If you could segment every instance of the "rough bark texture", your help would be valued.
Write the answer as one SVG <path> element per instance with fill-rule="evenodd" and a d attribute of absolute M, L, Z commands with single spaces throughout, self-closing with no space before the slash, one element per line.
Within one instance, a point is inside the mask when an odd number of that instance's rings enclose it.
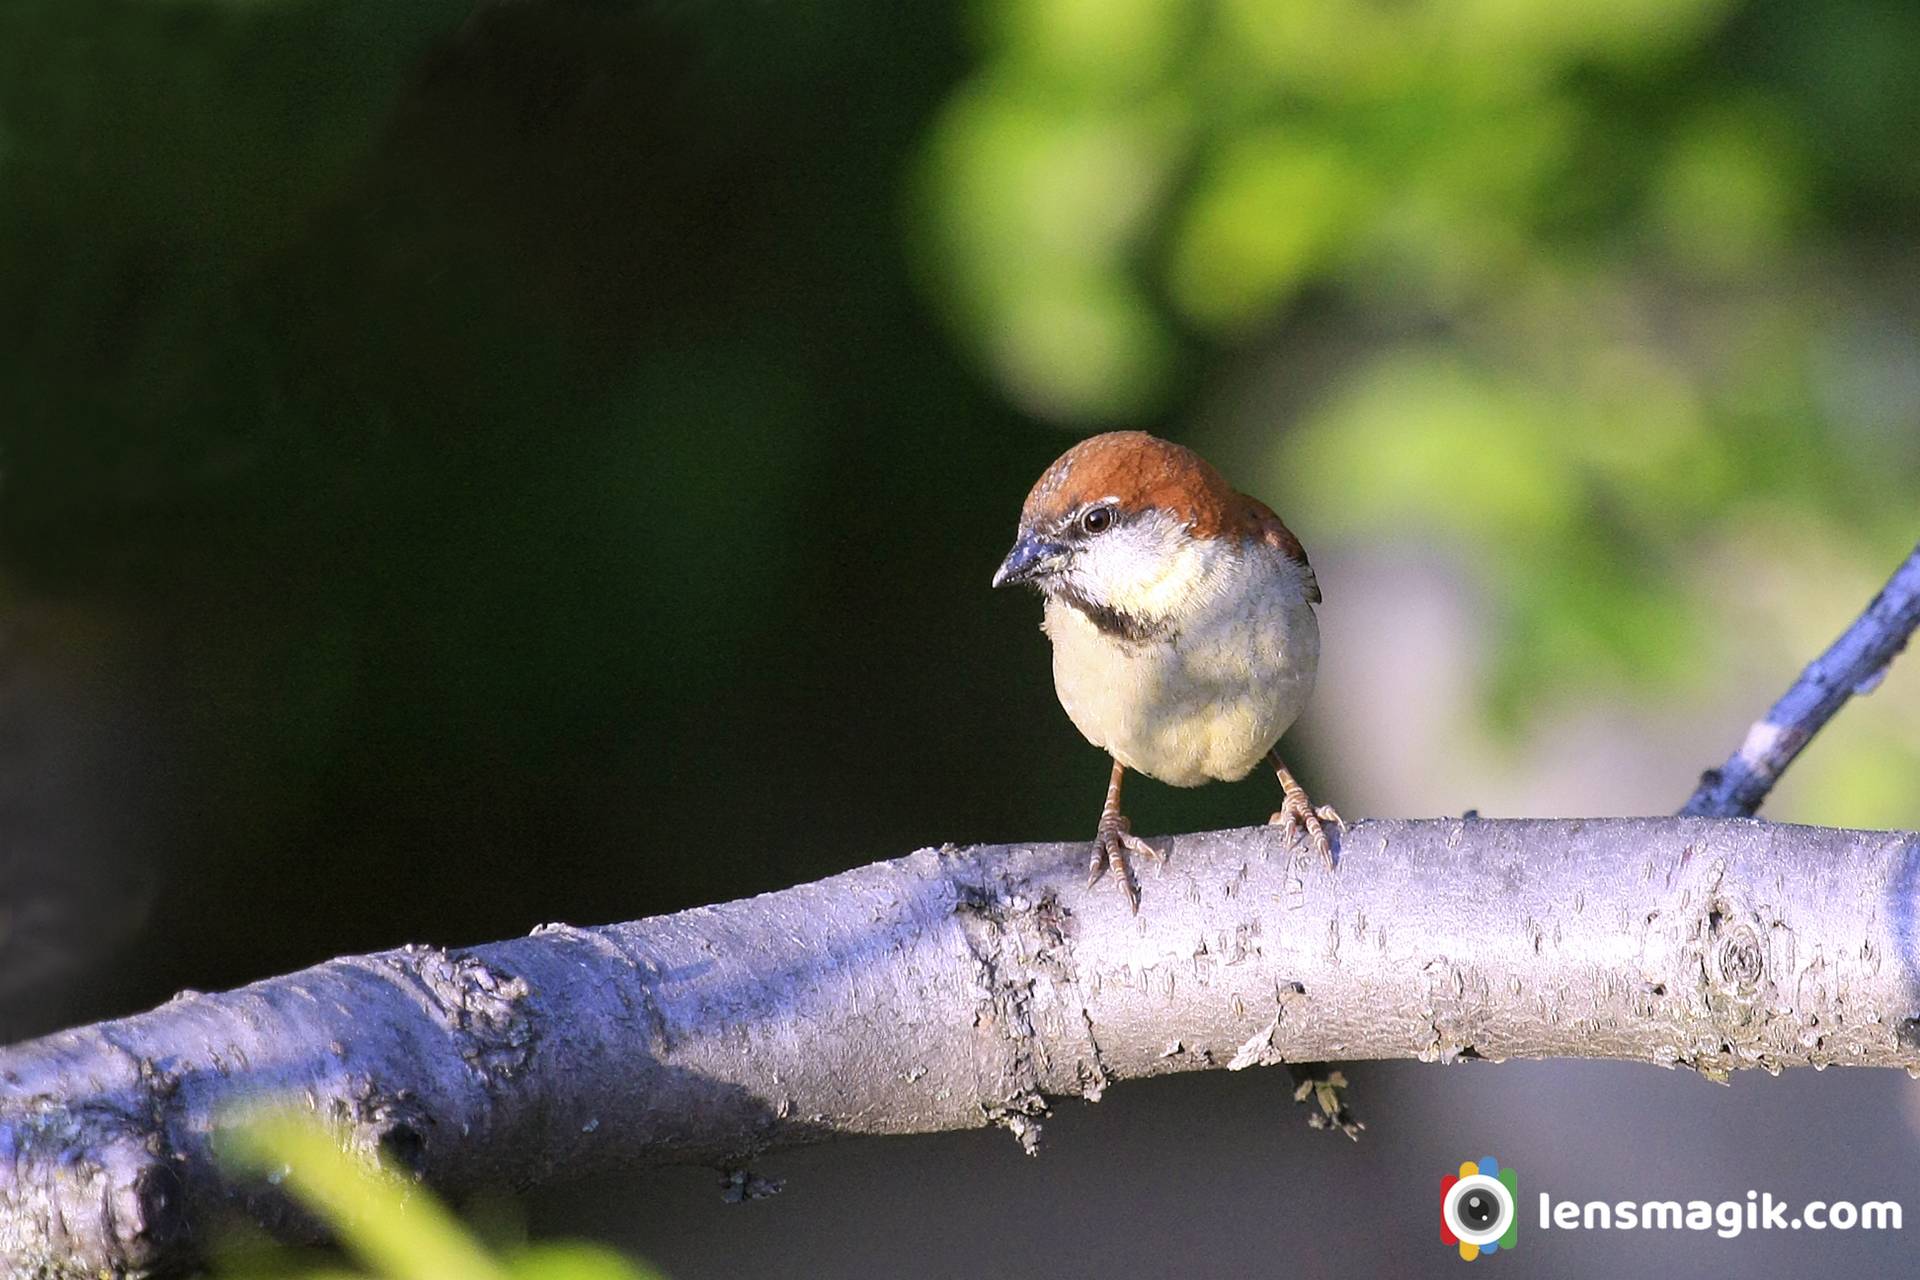
<path fill-rule="evenodd" d="M 1747 817 L 1755 813 L 1786 767 L 1851 696 L 1871 692 L 1920 622 L 1920 546 L 1916 548 L 1863 613 L 1821 656 L 1814 660 L 1762 720 L 1752 725 L 1743 743 L 1720 768 L 1707 771 L 1681 812 L 1692 816 Z"/>
<path fill-rule="evenodd" d="M 361 1146 L 382 1146 L 452 1192 L 673 1160 L 733 1165 L 768 1147 L 837 1135 L 910 1133 L 1002 1123 L 1032 1149 L 1048 1096 L 1098 1097 L 1110 1083 L 1169 1072 L 1306 1060 L 1606 1057 L 1701 1069 L 1847 1064 L 1920 1068 L 1920 942 L 1914 935 L 1920 836 L 1687 818 L 1577 821 L 1371 821 L 1353 827 L 1332 873 L 1290 854 L 1272 828 L 1167 838 L 1170 865 L 1148 869 L 1138 918 L 1111 885 L 1082 886 L 1083 845 L 931 850 L 749 900 L 597 929 L 545 926 L 526 938 L 453 952 L 424 946 L 332 962 L 225 994 L 187 994 L 152 1012 L 0 1049 L 0 1270 L 10 1277 L 134 1274 L 190 1263 L 209 1223 L 235 1209 L 285 1231 L 289 1221 L 270 1189 L 226 1180 L 209 1153 L 219 1115 L 237 1102 L 278 1094 L 345 1124 Z"/>

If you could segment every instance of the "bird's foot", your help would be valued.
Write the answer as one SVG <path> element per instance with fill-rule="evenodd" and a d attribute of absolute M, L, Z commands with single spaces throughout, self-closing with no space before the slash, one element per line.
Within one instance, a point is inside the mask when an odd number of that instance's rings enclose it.
<path fill-rule="evenodd" d="M 1283 779 L 1284 799 L 1282 809 L 1270 815 L 1269 824 L 1282 827 L 1291 845 L 1303 836 L 1329 869 L 1335 867 L 1334 842 L 1327 833 L 1327 827 L 1331 826 L 1344 836 L 1347 824 L 1331 805 L 1314 806 L 1305 791 L 1296 783 L 1288 787 Z"/>
<path fill-rule="evenodd" d="M 1163 856 L 1156 848 L 1132 833 L 1129 820 L 1117 811 L 1108 811 L 1102 815 L 1096 834 L 1089 863 L 1088 887 L 1092 887 L 1110 867 L 1134 913 L 1138 913 L 1141 895 L 1129 858 L 1133 855 L 1158 860 Z"/>

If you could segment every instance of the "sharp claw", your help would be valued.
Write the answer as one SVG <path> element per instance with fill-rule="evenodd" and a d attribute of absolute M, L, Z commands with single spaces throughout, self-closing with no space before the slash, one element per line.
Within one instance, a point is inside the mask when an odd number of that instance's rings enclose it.
<path fill-rule="evenodd" d="M 1322 824 L 1323 820 L 1333 823 L 1344 834 L 1345 824 L 1331 806 L 1312 807 L 1302 799 L 1298 801 L 1289 796 L 1280 811 L 1273 814 L 1268 825 L 1280 825 L 1283 829 L 1290 849 L 1297 848 L 1303 839 L 1330 868 L 1336 865 L 1333 850 L 1333 845 Z"/>
<path fill-rule="evenodd" d="M 1270 824 L 1280 824 L 1287 834 L 1289 848 L 1296 846 L 1302 835 L 1331 870 L 1335 865 L 1332 843 L 1323 824 L 1332 825 L 1343 837 L 1346 831 L 1346 822 L 1331 805 L 1314 806 L 1308 795 L 1293 776 L 1277 753 L 1273 752 L 1268 755 L 1275 769 L 1284 797 L 1282 808 L 1270 818 Z"/>
<path fill-rule="evenodd" d="M 1089 864 L 1088 888 L 1093 887 L 1110 868 L 1119 883 L 1133 913 L 1138 914 L 1141 898 L 1141 893 L 1128 858 L 1129 853 L 1158 860 L 1161 856 L 1157 849 L 1131 833 L 1130 825 L 1122 815 L 1104 819 L 1097 831 Z"/>

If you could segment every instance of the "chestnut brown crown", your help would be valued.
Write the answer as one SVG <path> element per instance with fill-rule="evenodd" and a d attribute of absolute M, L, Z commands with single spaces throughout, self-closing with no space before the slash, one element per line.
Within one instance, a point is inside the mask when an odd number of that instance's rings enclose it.
<path fill-rule="evenodd" d="M 1263 542 L 1299 564 L 1307 573 L 1310 600 L 1322 600 L 1302 544 L 1266 504 L 1234 489 L 1216 469 L 1193 450 L 1140 431 L 1119 431 L 1093 436 L 1073 446 L 1048 467 L 1029 494 L 1022 509 L 1021 528 L 1036 531 L 1062 526 L 1092 504 L 1109 503 L 1125 516 L 1156 510 L 1175 516 L 1195 538 L 1237 538 Z"/>

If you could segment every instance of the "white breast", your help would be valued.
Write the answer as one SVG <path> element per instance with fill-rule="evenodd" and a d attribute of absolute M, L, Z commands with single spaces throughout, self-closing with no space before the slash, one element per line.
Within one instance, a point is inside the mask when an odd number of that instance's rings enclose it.
<path fill-rule="evenodd" d="M 1320 649 L 1317 623 L 1300 566 L 1256 546 L 1248 563 L 1201 565 L 1192 584 L 1197 607 L 1182 611 L 1183 622 L 1168 638 L 1129 643 L 1104 633 L 1076 608 L 1057 597 L 1047 599 L 1044 628 L 1053 642 L 1055 687 L 1070 718 L 1085 736 L 1129 768 L 1178 787 L 1241 778 L 1265 757 L 1303 708 L 1312 688 Z"/>

